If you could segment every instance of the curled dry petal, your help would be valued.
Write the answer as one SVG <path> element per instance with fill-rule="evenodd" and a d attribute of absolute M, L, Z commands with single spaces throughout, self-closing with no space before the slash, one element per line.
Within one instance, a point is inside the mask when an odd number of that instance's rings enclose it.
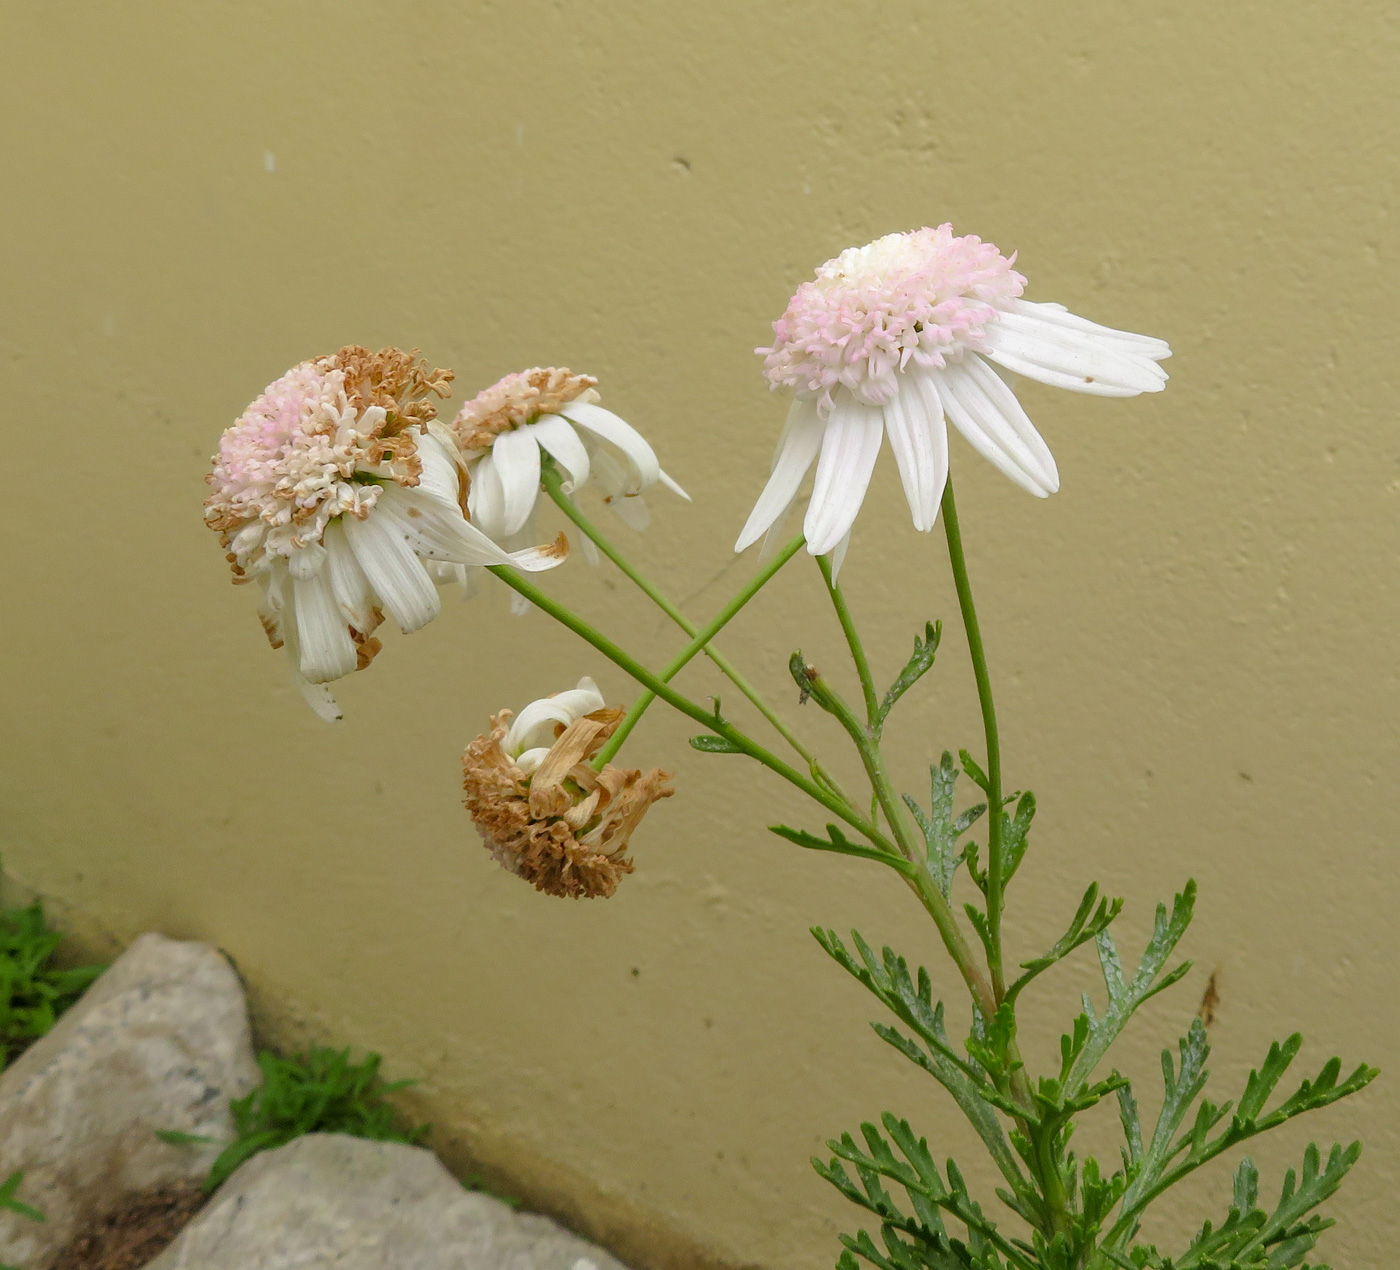
<path fill-rule="evenodd" d="M 487 849 L 500 864 L 546 893 L 576 898 L 613 895 L 622 876 L 635 867 L 625 853 L 631 835 L 652 803 L 673 793 L 669 775 L 657 768 L 647 772 L 607 765 L 597 772 L 588 763 L 619 724 L 624 711 L 605 708 L 558 726 L 555 742 L 531 775 L 521 770 L 503 746 L 512 712 L 507 709 L 492 717 L 492 731 L 473 740 L 463 757 L 465 803 Z"/>

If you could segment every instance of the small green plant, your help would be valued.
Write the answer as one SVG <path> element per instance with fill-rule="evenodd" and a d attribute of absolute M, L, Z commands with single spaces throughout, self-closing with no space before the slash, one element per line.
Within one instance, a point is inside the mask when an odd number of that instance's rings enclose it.
<path fill-rule="evenodd" d="M 244 1098 L 230 1102 L 236 1135 L 216 1159 L 204 1186 L 212 1192 L 239 1166 L 258 1152 L 279 1147 L 302 1135 L 314 1132 L 340 1133 L 368 1139 L 416 1144 L 428 1133 L 429 1125 L 406 1127 L 385 1096 L 415 1083 L 411 1081 L 385 1082 L 380 1075 L 381 1056 L 372 1052 L 361 1063 L 352 1062 L 349 1051 L 314 1045 L 305 1053 L 284 1058 L 264 1049 L 258 1057 L 263 1083 Z M 161 1133 L 163 1140 L 179 1143 L 200 1140 L 189 1134 Z"/>
<path fill-rule="evenodd" d="M 61 970 L 52 965 L 53 956 L 61 940 L 60 933 L 49 928 L 40 902 L 22 907 L 0 910 L 0 1069 L 29 1043 L 50 1031 L 57 1019 L 105 969 L 101 964 Z"/>
<path fill-rule="evenodd" d="M 468 1191 L 487 1195 L 515 1209 L 522 1209 L 524 1202 L 522 1197 L 501 1193 L 493 1189 L 484 1174 L 478 1173 L 470 1173 L 459 1179 L 463 1187 Z"/>
<path fill-rule="evenodd" d="M 21 1201 L 16 1196 L 23 1179 L 23 1171 L 15 1171 L 0 1186 L 0 1211 L 11 1211 L 36 1222 L 46 1222 L 46 1216 L 39 1210 Z"/>
<path fill-rule="evenodd" d="M 45 1213 L 25 1203 L 16 1197 L 24 1176 L 22 1171 L 15 1171 L 0 1184 L 0 1212 L 7 1211 L 13 1212 L 31 1221 L 42 1222 L 46 1221 Z M 0 1263 L 0 1270 L 20 1270 L 20 1268 L 12 1266 L 7 1263 Z"/>

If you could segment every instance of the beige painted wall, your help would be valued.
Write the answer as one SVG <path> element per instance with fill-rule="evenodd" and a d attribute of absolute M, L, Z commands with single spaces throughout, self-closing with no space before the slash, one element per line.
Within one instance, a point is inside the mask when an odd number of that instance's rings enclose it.
<path fill-rule="evenodd" d="M 201 478 L 219 430 L 286 365 L 348 342 L 418 344 L 469 392 L 522 365 L 555 362 L 590 370 L 696 495 L 693 508 L 666 503 L 635 555 L 702 614 L 742 576 L 728 548 L 761 479 L 783 406 L 765 394 L 751 349 L 815 263 L 882 232 L 946 220 L 1019 252 L 1032 297 L 1172 340 L 1169 392 L 1126 403 L 1024 389 L 1065 474 L 1063 493 L 1029 500 L 958 444 L 954 454 L 1004 715 L 1011 781 L 1040 793 L 1039 835 L 1013 910 L 1022 956 L 1046 943 L 1090 876 L 1129 896 L 1128 931 L 1188 875 L 1204 887 L 1189 984 L 1147 1011 L 1122 1058 L 1145 1081 L 1218 970 L 1217 1079 L 1234 1086 L 1273 1036 L 1300 1026 L 1314 1067 L 1331 1052 L 1383 1062 L 1400 1041 L 1396 1012 L 1397 490 L 1395 245 L 1400 23 L 1390 3 L 1011 0 L 991 5 L 674 1 L 41 4 L 10 0 L 0 17 L 5 266 L 0 271 L 6 429 L 3 851 L 12 877 L 62 901 L 76 927 L 126 938 L 147 927 L 219 942 L 247 974 L 269 1033 L 381 1048 L 395 1074 L 414 1077 L 454 1159 L 477 1158 L 500 1183 L 608 1238 L 640 1264 L 828 1265 L 843 1207 L 807 1169 L 821 1138 L 894 1105 L 942 1144 L 962 1141 L 938 1092 L 867 1032 L 874 1009 L 803 933 L 810 922 L 858 926 L 919 956 L 936 951 L 905 893 L 871 869 L 782 847 L 761 826 L 809 815 L 756 769 L 688 752 L 685 727 L 657 713 L 639 734 L 636 757 L 680 768 L 680 795 L 654 812 L 636 844 L 638 871 L 613 902 L 567 904 L 536 895 L 490 863 L 458 805 L 457 754 L 489 712 L 595 673 L 615 697 L 626 685 L 540 617 L 514 622 L 497 591 L 457 608 L 344 686 L 347 723 L 330 730 L 302 707 L 200 520 Z M 888 671 L 924 617 L 955 615 L 937 540 L 915 536 L 884 469 L 847 564 L 850 591 Z M 1394 1239 L 1400 1093 L 1392 1076 L 1307 1127 L 1328 1141 L 1365 1132 L 1369 1150 L 1335 1209 L 1331 1259 L 1353 1270 L 1381 1264 Z M 735 629 L 730 648 L 797 713 L 781 667 L 793 645 L 835 659 L 814 569 L 793 568 Z M 979 745 L 962 644 L 951 634 L 938 672 L 902 722 L 905 783 L 943 746 Z M 677 642 L 643 605 L 578 559 L 549 583 L 659 661 Z M 1030 1016 L 1047 1042 L 1093 974 L 1086 962 L 1055 981 Z M 1222 1170 L 1167 1219 L 1163 1229 L 1221 1211 Z M 1307 1129 L 1261 1155 L 1297 1157 Z"/>

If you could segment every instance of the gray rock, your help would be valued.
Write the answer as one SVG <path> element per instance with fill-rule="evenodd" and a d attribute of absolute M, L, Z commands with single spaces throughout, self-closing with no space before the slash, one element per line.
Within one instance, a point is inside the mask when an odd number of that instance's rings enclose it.
<path fill-rule="evenodd" d="M 541 1216 L 517 1213 L 495 1198 L 465 1190 L 429 1151 L 401 1144 L 367 1141 L 342 1135 L 312 1134 L 252 1158 L 235 1172 L 205 1209 L 146 1270 L 410 1270 L 624 1270 L 614 1257 Z"/>
<path fill-rule="evenodd" d="M 170 1129 L 226 1140 L 233 1135 L 227 1102 L 251 1089 L 258 1079 L 243 991 L 232 968 L 212 946 L 147 934 L 137 939 L 58 1024 L 0 1076 L 0 1181 L 18 1169 L 25 1175 L 18 1197 L 46 1213 L 43 1225 L 9 1212 L 0 1212 L 0 1262 L 43 1270 L 86 1220 L 111 1210 L 128 1193 L 201 1180 L 219 1147 L 175 1147 L 158 1139 L 155 1130 Z"/>

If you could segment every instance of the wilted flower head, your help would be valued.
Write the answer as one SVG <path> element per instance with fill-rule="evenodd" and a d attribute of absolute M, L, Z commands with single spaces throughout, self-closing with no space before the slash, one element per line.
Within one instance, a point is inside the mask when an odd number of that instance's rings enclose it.
<path fill-rule="evenodd" d="M 887 432 L 917 530 L 930 530 L 935 522 L 949 466 L 945 415 L 979 453 L 1020 486 L 1043 498 L 1058 489 L 1059 477 L 1052 455 L 1010 389 L 986 359 L 1040 382 L 1096 395 L 1127 396 L 1160 390 L 1168 377 L 1156 363 L 1171 354 L 1164 341 L 1096 325 L 1067 312 L 1062 305 L 1021 300 L 1025 280 L 996 248 L 974 236 L 956 237 L 948 225 L 886 236 L 843 253 L 818 268 L 815 279 L 800 286 L 774 328 L 774 346 L 760 349 L 771 387 L 790 387 L 795 394 L 769 480 L 735 547 L 740 551 L 768 531 L 792 502 L 812 461 L 820 455 L 804 528 L 812 554 L 825 554 L 842 547 L 861 504 L 884 436 Z"/>
<path fill-rule="evenodd" d="M 654 801 L 672 795 L 667 772 L 624 769 L 607 764 L 598 772 L 589 763 L 623 718 L 623 710 L 606 707 L 592 680 L 584 677 L 576 689 L 531 703 L 514 718 L 507 708 L 491 718 L 491 732 L 474 740 L 463 756 L 465 803 L 486 846 L 501 865 L 549 894 L 576 897 L 612 896 L 622 875 L 633 871 L 633 863 L 624 855 L 630 836 Z"/>
<path fill-rule="evenodd" d="M 566 554 L 562 544 L 511 555 L 467 522 L 461 505 L 464 477 L 453 437 L 437 422 L 432 396 L 446 397 L 452 372 L 431 369 L 413 353 L 348 346 L 333 355 L 300 363 L 270 385 L 223 435 L 207 481 L 214 489 L 206 503 L 205 521 L 220 534 L 236 583 L 255 578 L 263 588 L 262 619 L 273 647 L 288 646 L 303 693 L 322 717 L 339 718 L 339 710 L 324 683 L 366 666 L 381 646 L 373 634 L 386 613 L 407 633 L 426 624 L 439 611 L 438 593 L 424 562 L 511 564 L 530 571 L 554 567 Z"/>
<path fill-rule="evenodd" d="M 639 433 L 619 417 L 597 404 L 596 379 L 561 368 L 535 368 L 505 376 L 463 406 L 451 426 L 470 466 L 471 480 L 468 507 L 472 520 L 490 535 L 506 542 L 527 529 L 540 487 L 541 451 L 553 458 L 565 475 L 567 492 L 575 492 L 592 479 L 602 488 L 605 500 L 629 526 L 642 530 L 650 521 L 642 491 L 659 482 L 682 497 L 689 497 L 660 467 L 654 450 Z"/>

